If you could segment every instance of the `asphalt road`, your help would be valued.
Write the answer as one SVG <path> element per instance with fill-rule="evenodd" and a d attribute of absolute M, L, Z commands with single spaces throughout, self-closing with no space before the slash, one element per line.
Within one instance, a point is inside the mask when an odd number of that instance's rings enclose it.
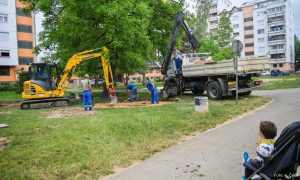
<path fill-rule="evenodd" d="M 260 120 L 270 120 L 276 123 L 279 133 L 283 128 L 291 123 L 300 120 L 300 89 L 289 89 L 287 90 L 257 91 L 252 94 L 257 95 L 262 95 L 272 97 L 274 101 L 266 107 L 244 117 L 239 118 L 223 125 L 217 128 L 204 133 L 182 143 L 172 147 L 166 151 L 159 154 L 147 160 L 106 178 L 112 180 L 159 180 L 178 179 L 183 180 L 198 179 L 205 180 L 224 179 L 229 180 L 240 179 L 243 173 L 242 160 L 242 151 L 249 151 L 251 156 L 255 156 L 255 151 L 258 134 L 258 128 Z"/>

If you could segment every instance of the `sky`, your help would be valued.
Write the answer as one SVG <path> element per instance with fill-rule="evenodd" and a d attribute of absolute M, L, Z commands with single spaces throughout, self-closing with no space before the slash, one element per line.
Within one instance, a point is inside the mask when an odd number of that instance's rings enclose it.
<path fill-rule="evenodd" d="M 292 2 L 292 6 L 294 10 L 294 23 L 295 33 L 299 38 L 300 36 L 300 9 L 299 11 L 300 5 L 300 0 L 291 0 Z M 232 2 L 233 6 L 237 6 L 237 7 L 241 6 L 244 2 L 250 1 L 252 0 L 229 0 Z"/>

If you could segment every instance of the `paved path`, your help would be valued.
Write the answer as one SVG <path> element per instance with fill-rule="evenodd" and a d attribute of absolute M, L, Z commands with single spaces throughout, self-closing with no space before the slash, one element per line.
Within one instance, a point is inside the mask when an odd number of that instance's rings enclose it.
<path fill-rule="evenodd" d="M 287 90 L 263 91 L 254 92 L 255 95 L 263 95 L 272 97 L 275 100 L 265 108 L 247 116 L 231 122 L 220 127 L 197 136 L 185 142 L 175 146 L 166 151 L 121 172 L 111 176 L 107 179 L 116 180 L 159 180 L 178 179 L 187 180 L 194 179 L 209 180 L 220 179 L 229 180 L 239 179 L 243 173 L 242 160 L 241 155 L 244 150 L 250 150 L 250 155 L 254 156 L 256 139 L 258 136 L 258 128 L 260 120 L 270 120 L 276 123 L 280 132 L 287 125 L 300 119 L 300 89 L 291 89 Z"/>

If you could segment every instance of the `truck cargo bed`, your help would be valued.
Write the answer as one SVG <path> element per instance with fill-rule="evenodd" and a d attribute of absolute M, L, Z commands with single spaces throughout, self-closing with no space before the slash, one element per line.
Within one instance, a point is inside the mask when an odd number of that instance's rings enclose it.
<path fill-rule="evenodd" d="M 230 75 L 235 74 L 234 65 L 234 60 L 232 59 L 230 60 L 223 60 L 221 61 L 208 63 L 202 62 L 202 64 L 193 63 L 189 64 L 184 64 L 182 68 L 183 76 L 186 77 L 197 77 L 204 76 L 225 75 Z M 264 58 L 241 59 L 238 60 L 238 73 L 241 74 L 247 74 L 260 72 L 265 71 L 270 71 L 271 66 L 269 58 L 262 57 Z"/>

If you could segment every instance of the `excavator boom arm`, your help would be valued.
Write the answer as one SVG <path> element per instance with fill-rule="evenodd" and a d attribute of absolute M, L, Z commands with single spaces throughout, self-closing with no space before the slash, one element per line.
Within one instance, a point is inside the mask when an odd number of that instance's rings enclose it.
<path fill-rule="evenodd" d="M 108 58 L 108 49 L 105 47 L 97 49 L 91 50 L 90 50 L 75 54 L 69 59 L 64 70 L 61 78 L 55 91 L 64 92 L 67 88 L 76 68 L 81 62 L 89 60 L 96 58 L 101 57 L 101 61 L 104 72 L 104 76 L 107 89 L 115 89 L 114 85 L 112 69 L 111 68 L 110 61 Z"/>

